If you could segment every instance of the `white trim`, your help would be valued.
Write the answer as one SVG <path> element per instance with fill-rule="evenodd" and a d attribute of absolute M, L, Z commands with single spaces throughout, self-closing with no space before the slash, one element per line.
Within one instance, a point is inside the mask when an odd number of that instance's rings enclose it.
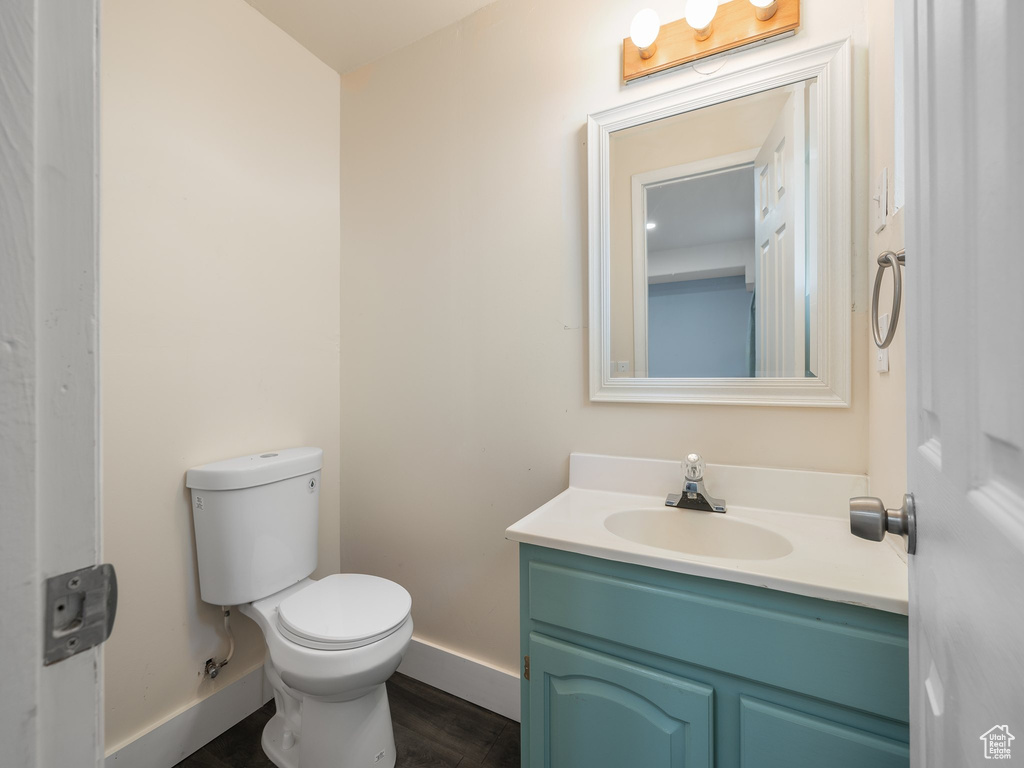
<path fill-rule="evenodd" d="M 648 366 L 648 302 L 647 231 L 647 188 L 661 183 L 732 170 L 753 164 L 758 152 L 757 147 L 735 153 L 653 170 L 632 175 L 631 179 L 633 315 L 634 342 L 633 351 L 635 378 L 647 378 Z"/>
<path fill-rule="evenodd" d="M 257 710 L 274 696 L 260 665 L 231 684 L 220 689 L 206 698 L 175 713 L 133 740 L 119 746 L 106 757 L 105 768 L 171 768 Z"/>
<path fill-rule="evenodd" d="M 96 140 L 98 0 L 7 0 L 0 4 L 0 227 L 0 482 L 4 495 L 4 531 L 0 543 L 0 594 L 3 695 L 0 699 L 0 742 L 6 759 L 27 766 L 97 766 L 102 759 L 103 725 L 102 689 L 103 663 L 100 648 L 91 648 L 45 668 L 42 663 L 43 583 L 48 577 L 96 564 L 100 555 L 97 174 Z"/>
<path fill-rule="evenodd" d="M 646 174 L 634 174 L 631 178 L 632 260 L 633 308 L 633 378 L 648 378 L 648 328 L 647 239 L 647 203 L 643 177 L 659 171 L 654 171 Z"/>
<path fill-rule="evenodd" d="M 894 105 L 894 153 L 892 182 L 893 192 L 893 215 L 905 206 L 906 196 L 906 161 L 905 138 L 906 106 L 905 99 L 904 28 L 906 23 L 905 16 L 906 0 L 894 0 L 893 27 Z"/>
<path fill-rule="evenodd" d="M 100 414 L 98 115 L 98 0 L 50 2 L 36 0 L 36 179 L 35 196 L 37 359 L 37 545 L 39 572 L 43 579 L 100 562 L 102 534 L 100 505 L 101 451 Z M 104 745 L 103 654 L 98 646 L 39 671 L 39 764 L 47 766 L 100 765 Z"/>
<path fill-rule="evenodd" d="M 36 715 L 42 630 L 40 588 L 36 551 L 36 391 L 35 386 L 36 328 L 34 289 L 34 136 L 33 132 L 34 34 L 34 2 L 22 1 L 0 3 L 0 169 L 0 369 L 0 485 L 3 495 L 3 534 L 0 538 L 0 642 L 4 650 L 0 660 L 0 675 L 5 689 L 0 704 L 0 742 L 8 758 L 26 765 L 37 765 L 39 725 Z"/>
<path fill-rule="evenodd" d="M 851 313 L 852 119 L 851 44 L 847 39 L 728 75 L 712 78 L 678 90 L 601 112 L 588 118 L 590 397 L 592 401 L 691 403 L 826 407 L 849 407 L 851 392 Z M 819 297 L 817 312 L 819 373 L 817 378 L 691 379 L 612 378 L 609 363 L 611 359 L 610 290 L 610 135 L 616 131 L 812 78 L 818 82 L 819 168 L 816 205 L 818 223 L 817 254 Z"/>
<path fill-rule="evenodd" d="M 520 680 L 517 673 L 507 671 L 424 640 L 414 638 L 399 668 L 399 672 L 515 721 L 520 722 Z"/>

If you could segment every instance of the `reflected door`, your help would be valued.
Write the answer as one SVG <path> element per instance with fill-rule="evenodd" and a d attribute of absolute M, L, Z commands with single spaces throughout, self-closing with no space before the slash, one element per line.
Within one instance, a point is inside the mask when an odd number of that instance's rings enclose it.
<path fill-rule="evenodd" d="M 805 103 L 803 90 L 797 90 L 790 95 L 755 159 L 755 374 L 760 377 L 803 377 L 805 372 L 805 287 L 806 198 L 804 175 L 806 152 Z"/>

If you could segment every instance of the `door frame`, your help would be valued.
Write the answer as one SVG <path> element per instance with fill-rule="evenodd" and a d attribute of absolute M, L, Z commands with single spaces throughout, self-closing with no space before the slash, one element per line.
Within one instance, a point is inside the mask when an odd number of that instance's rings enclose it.
<path fill-rule="evenodd" d="M 3 533 L 0 537 L 0 609 L 5 615 L 0 627 L 0 679 L 4 679 L 4 695 L 0 700 L 0 742 L 17 766 L 98 766 L 103 760 L 102 654 L 98 646 L 47 667 L 43 665 L 44 585 L 48 577 L 99 563 L 101 546 L 100 499 L 97 81 L 99 0 L 6 0 L 0 6 L 0 306 L 0 485 L 3 489 Z"/>
<path fill-rule="evenodd" d="M 632 268 L 633 296 L 633 378 L 648 378 L 648 278 L 647 255 L 647 188 L 671 181 L 683 181 L 690 177 L 709 176 L 753 165 L 758 150 L 750 149 L 729 154 L 662 168 L 631 175 Z"/>

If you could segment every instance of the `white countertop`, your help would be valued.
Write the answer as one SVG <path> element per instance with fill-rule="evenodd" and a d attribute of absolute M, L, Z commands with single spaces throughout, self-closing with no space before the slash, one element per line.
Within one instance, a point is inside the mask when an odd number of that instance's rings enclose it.
<path fill-rule="evenodd" d="M 869 542 L 855 537 L 849 532 L 847 498 L 868 493 L 866 476 L 785 470 L 708 465 L 705 480 L 709 493 L 726 499 L 728 519 L 761 527 L 786 537 L 793 551 L 776 559 L 756 560 L 692 555 L 626 540 L 606 529 L 605 520 L 612 514 L 627 510 L 664 508 L 665 494 L 681 490 L 682 472 L 678 462 L 571 454 L 569 488 L 507 529 L 506 537 L 515 541 L 676 572 L 758 586 L 907 615 L 908 597 L 907 568 L 900 541 Z M 681 510 L 680 514 L 716 514 Z"/>

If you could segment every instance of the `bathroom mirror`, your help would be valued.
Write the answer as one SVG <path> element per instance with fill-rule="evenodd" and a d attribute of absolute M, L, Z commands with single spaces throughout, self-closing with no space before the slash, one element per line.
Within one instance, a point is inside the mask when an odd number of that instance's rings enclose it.
<path fill-rule="evenodd" d="M 848 43 L 810 51 L 591 116 L 589 122 L 591 400 L 845 406 L 849 404 L 850 320 L 850 96 Z"/>

